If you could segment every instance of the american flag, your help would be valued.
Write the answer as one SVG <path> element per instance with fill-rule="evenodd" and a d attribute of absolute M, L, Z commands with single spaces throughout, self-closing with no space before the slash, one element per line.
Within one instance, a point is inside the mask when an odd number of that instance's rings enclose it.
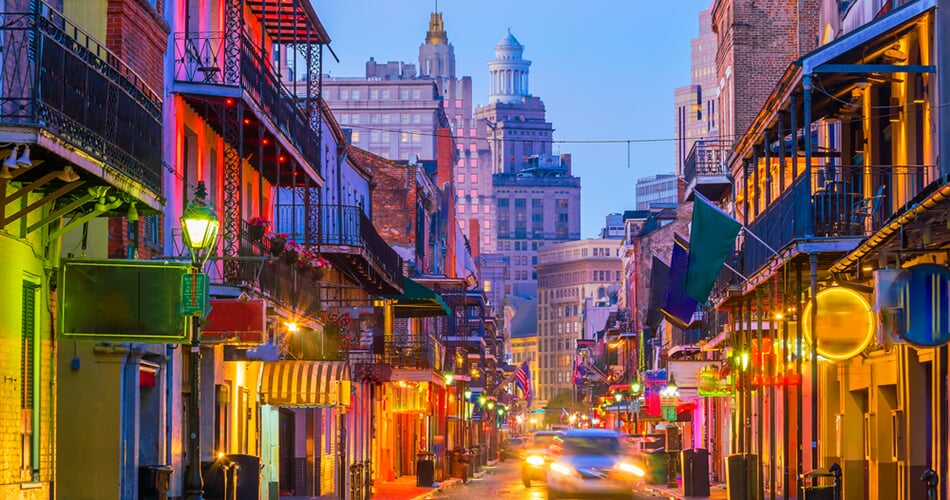
<path fill-rule="evenodd" d="M 517 387 L 522 391 L 524 399 L 526 400 L 529 407 L 533 398 L 531 383 L 530 370 L 527 361 L 524 361 L 515 373 L 515 382 Z"/>

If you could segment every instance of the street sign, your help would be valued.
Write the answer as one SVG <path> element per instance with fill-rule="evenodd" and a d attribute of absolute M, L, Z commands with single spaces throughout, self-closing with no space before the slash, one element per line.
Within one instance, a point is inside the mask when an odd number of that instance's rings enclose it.
<path fill-rule="evenodd" d="M 663 406 L 662 411 L 663 419 L 669 421 L 676 421 L 677 417 L 676 406 Z"/>
<path fill-rule="evenodd" d="M 180 296 L 182 316 L 199 316 L 203 317 L 207 316 L 208 310 L 208 274 L 200 273 L 195 274 L 187 273 L 181 277 L 181 292 Z"/>

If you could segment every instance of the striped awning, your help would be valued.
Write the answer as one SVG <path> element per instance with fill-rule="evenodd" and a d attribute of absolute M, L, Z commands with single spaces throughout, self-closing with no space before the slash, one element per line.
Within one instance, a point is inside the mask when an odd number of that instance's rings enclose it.
<path fill-rule="evenodd" d="M 339 361 L 276 361 L 263 363 L 260 394 L 262 404 L 287 407 L 304 407 L 350 405 L 350 377 L 347 363 Z"/>

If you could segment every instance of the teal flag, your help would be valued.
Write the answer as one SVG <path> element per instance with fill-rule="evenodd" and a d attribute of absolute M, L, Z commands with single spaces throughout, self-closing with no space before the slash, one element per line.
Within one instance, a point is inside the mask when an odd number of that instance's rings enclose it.
<path fill-rule="evenodd" d="M 740 223 L 696 193 L 692 216 L 688 264 L 686 276 L 686 294 L 700 303 L 706 301 L 717 278 L 726 260 L 734 249 L 735 239 L 742 227 Z"/>

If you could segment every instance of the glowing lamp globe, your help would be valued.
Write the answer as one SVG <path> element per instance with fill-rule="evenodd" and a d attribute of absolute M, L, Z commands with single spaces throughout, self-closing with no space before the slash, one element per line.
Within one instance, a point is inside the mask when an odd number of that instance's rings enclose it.
<path fill-rule="evenodd" d="M 184 210 L 180 218 L 184 243 L 191 251 L 193 264 L 200 265 L 206 261 L 214 247 L 216 242 L 220 224 L 217 216 L 213 209 L 207 204 L 205 186 L 203 181 L 199 181 L 193 199 Z"/>
<path fill-rule="evenodd" d="M 867 347 L 875 333 L 874 314 L 867 299 L 856 291 L 835 286 L 817 293 L 814 301 L 808 303 L 803 313 L 803 332 L 806 340 L 810 345 L 814 345 L 813 339 L 817 333 L 818 343 L 816 350 L 818 355 L 831 360 L 847 360 L 859 354 Z M 812 317 L 815 303 L 817 307 L 813 326 Z"/>

